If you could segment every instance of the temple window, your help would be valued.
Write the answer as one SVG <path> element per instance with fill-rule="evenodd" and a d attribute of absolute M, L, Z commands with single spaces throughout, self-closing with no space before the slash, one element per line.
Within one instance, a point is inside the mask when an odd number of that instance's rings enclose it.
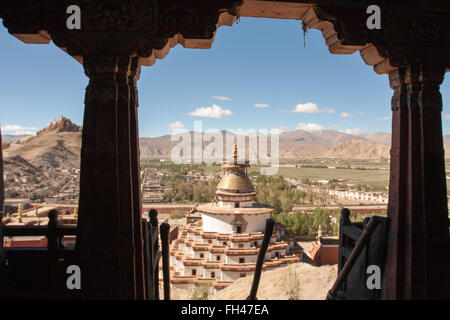
<path fill-rule="evenodd" d="M 246 277 L 246 273 L 240 273 L 240 277 L 243 278 L 241 277 Z"/>
<path fill-rule="evenodd" d="M 215 278 L 215 272 L 211 272 L 211 278 Z"/>
<path fill-rule="evenodd" d="M 239 263 L 245 263 L 245 258 L 239 258 Z"/>
<path fill-rule="evenodd" d="M 195 276 L 196 274 L 196 269 L 192 269 L 192 276 Z"/>
<path fill-rule="evenodd" d="M 220 261 L 221 259 L 220 255 L 217 255 L 216 258 L 217 261 Z"/>

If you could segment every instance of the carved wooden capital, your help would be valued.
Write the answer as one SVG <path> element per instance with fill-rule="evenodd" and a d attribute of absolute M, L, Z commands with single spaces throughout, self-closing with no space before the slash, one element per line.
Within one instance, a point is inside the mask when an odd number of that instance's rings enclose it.
<path fill-rule="evenodd" d="M 394 94 L 392 100 L 392 110 L 395 111 L 402 107 L 414 107 L 418 106 L 425 109 L 436 109 L 442 112 L 442 99 L 439 88 L 443 81 L 445 72 L 445 68 L 443 65 L 436 63 L 427 63 L 425 64 L 415 64 L 399 68 L 393 71 L 389 74 L 389 80 L 391 88 L 394 89 Z"/>

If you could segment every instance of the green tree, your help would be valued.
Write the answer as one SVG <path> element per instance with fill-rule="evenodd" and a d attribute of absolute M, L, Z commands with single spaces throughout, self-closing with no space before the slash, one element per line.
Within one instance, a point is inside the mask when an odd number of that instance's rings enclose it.
<path fill-rule="evenodd" d="M 194 291 L 192 295 L 192 300 L 208 300 L 209 297 L 213 294 L 213 290 L 211 285 L 209 284 L 202 284 L 200 285 L 196 285 Z"/>

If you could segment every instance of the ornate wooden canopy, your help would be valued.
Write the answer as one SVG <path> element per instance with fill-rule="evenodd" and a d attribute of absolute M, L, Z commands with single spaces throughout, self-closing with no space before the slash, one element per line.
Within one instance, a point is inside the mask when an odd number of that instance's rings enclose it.
<path fill-rule="evenodd" d="M 77 252 L 83 272 L 82 283 L 84 298 L 145 298 L 139 177 L 139 157 L 137 115 L 138 102 L 136 85 L 141 65 L 150 66 L 167 55 L 171 47 L 180 44 L 187 48 L 210 48 L 218 27 L 226 25 L 231 26 L 239 16 L 303 20 L 304 28 L 319 29 L 332 54 L 352 54 L 359 51 L 364 61 L 380 74 L 389 74 L 390 85 L 394 91 L 392 102 L 393 121 L 391 154 L 390 189 L 388 215 L 390 221 L 387 258 L 384 268 L 383 297 L 389 299 L 442 298 L 448 294 L 449 239 L 447 197 L 441 120 L 442 100 L 439 89 L 446 71 L 450 70 L 450 0 L 215 0 L 1 0 L 0 17 L 10 33 L 25 43 L 46 44 L 51 41 L 83 64 L 85 72 L 90 79 L 86 92 L 81 161 L 80 195 L 77 244 Z M 68 30 L 67 24 L 67 7 L 77 5 L 81 10 L 81 29 Z M 377 4 L 381 10 L 381 29 L 369 29 L 367 7 Z"/>
<path fill-rule="evenodd" d="M 413 61 L 441 61 L 450 69 L 450 42 L 448 37 L 450 5 L 448 0 L 379 0 L 375 1 L 359 0 L 290 0 L 276 1 L 254 0 L 177 0 L 142 0 L 128 1 L 118 0 L 100 1 L 78 0 L 73 1 L 43 0 L 18 0 L 16 1 L 3 1 L 0 5 L 0 14 L 4 25 L 12 35 L 26 43 L 35 44 L 45 44 L 51 41 L 82 63 L 84 55 L 92 50 L 120 50 L 129 54 L 138 56 L 141 65 L 153 65 L 156 59 L 163 59 L 174 45 L 180 44 L 187 48 L 197 48 L 206 49 L 211 47 L 217 29 L 222 26 L 231 26 L 238 17 L 256 17 L 303 20 L 307 27 L 321 31 L 331 53 L 336 54 L 353 54 L 359 50 L 366 64 L 374 66 L 376 73 L 388 73 L 400 66 L 404 66 Z M 66 12 L 69 5 L 78 5 L 81 9 L 81 30 L 67 30 L 66 21 L 68 16 Z M 368 30 L 367 25 L 368 14 L 366 8 L 375 4 L 381 8 L 381 30 Z"/>

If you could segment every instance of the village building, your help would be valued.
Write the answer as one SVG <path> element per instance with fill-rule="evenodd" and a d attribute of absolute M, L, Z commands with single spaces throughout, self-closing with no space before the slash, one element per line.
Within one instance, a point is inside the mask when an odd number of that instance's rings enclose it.
<path fill-rule="evenodd" d="M 332 189 L 327 191 L 330 196 L 334 196 L 341 199 L 359 201 L 371 202 L 383 204 L 387 204 L 389 199 L 388 195 L 382 192 L 365 192 L 353 190 L 348 190 L 341 188 L 343 189 Z"/>
<path fill-rule="evenodd" d="M 180 236 L 171 244 L 171 282 L 172 286 L 184 288 L 190 285 L 200 283 L 210 283 L 217 289 L 224 288 L 236 280 L 254 273 L 258 254 L 263 239 L 266 219 L 270 218 L 273 207 L 255 202 L 256 191 L 247 174 L 248 162 L 238 163 L 236 146 L 235 146 L 233 163 L 223 163 L 224 175 L 217 187 L 216 202 L 198 206 L 196 210 L 202 217 L 198 219 L 190 219 L 185 229 L 179 232 Z M 294 237 L 286 231 L 285 226 L 278 224 L 275 228 L 266 254 L 263 269 L 270 269 L 285 265 L 289 262 L 295 262 L 300 259 L 294 252 Z"/>
<path fill-rule="evenodd" d="M 303 242 L 299 244 L 302 248 L 302 255 L 300 260 L 311 264 L 317 266 L 338 264 L 339 248 L 339 236 L 323 236 L 320 226 L 317 235 L 316 241 L 308 242 Z"/>

